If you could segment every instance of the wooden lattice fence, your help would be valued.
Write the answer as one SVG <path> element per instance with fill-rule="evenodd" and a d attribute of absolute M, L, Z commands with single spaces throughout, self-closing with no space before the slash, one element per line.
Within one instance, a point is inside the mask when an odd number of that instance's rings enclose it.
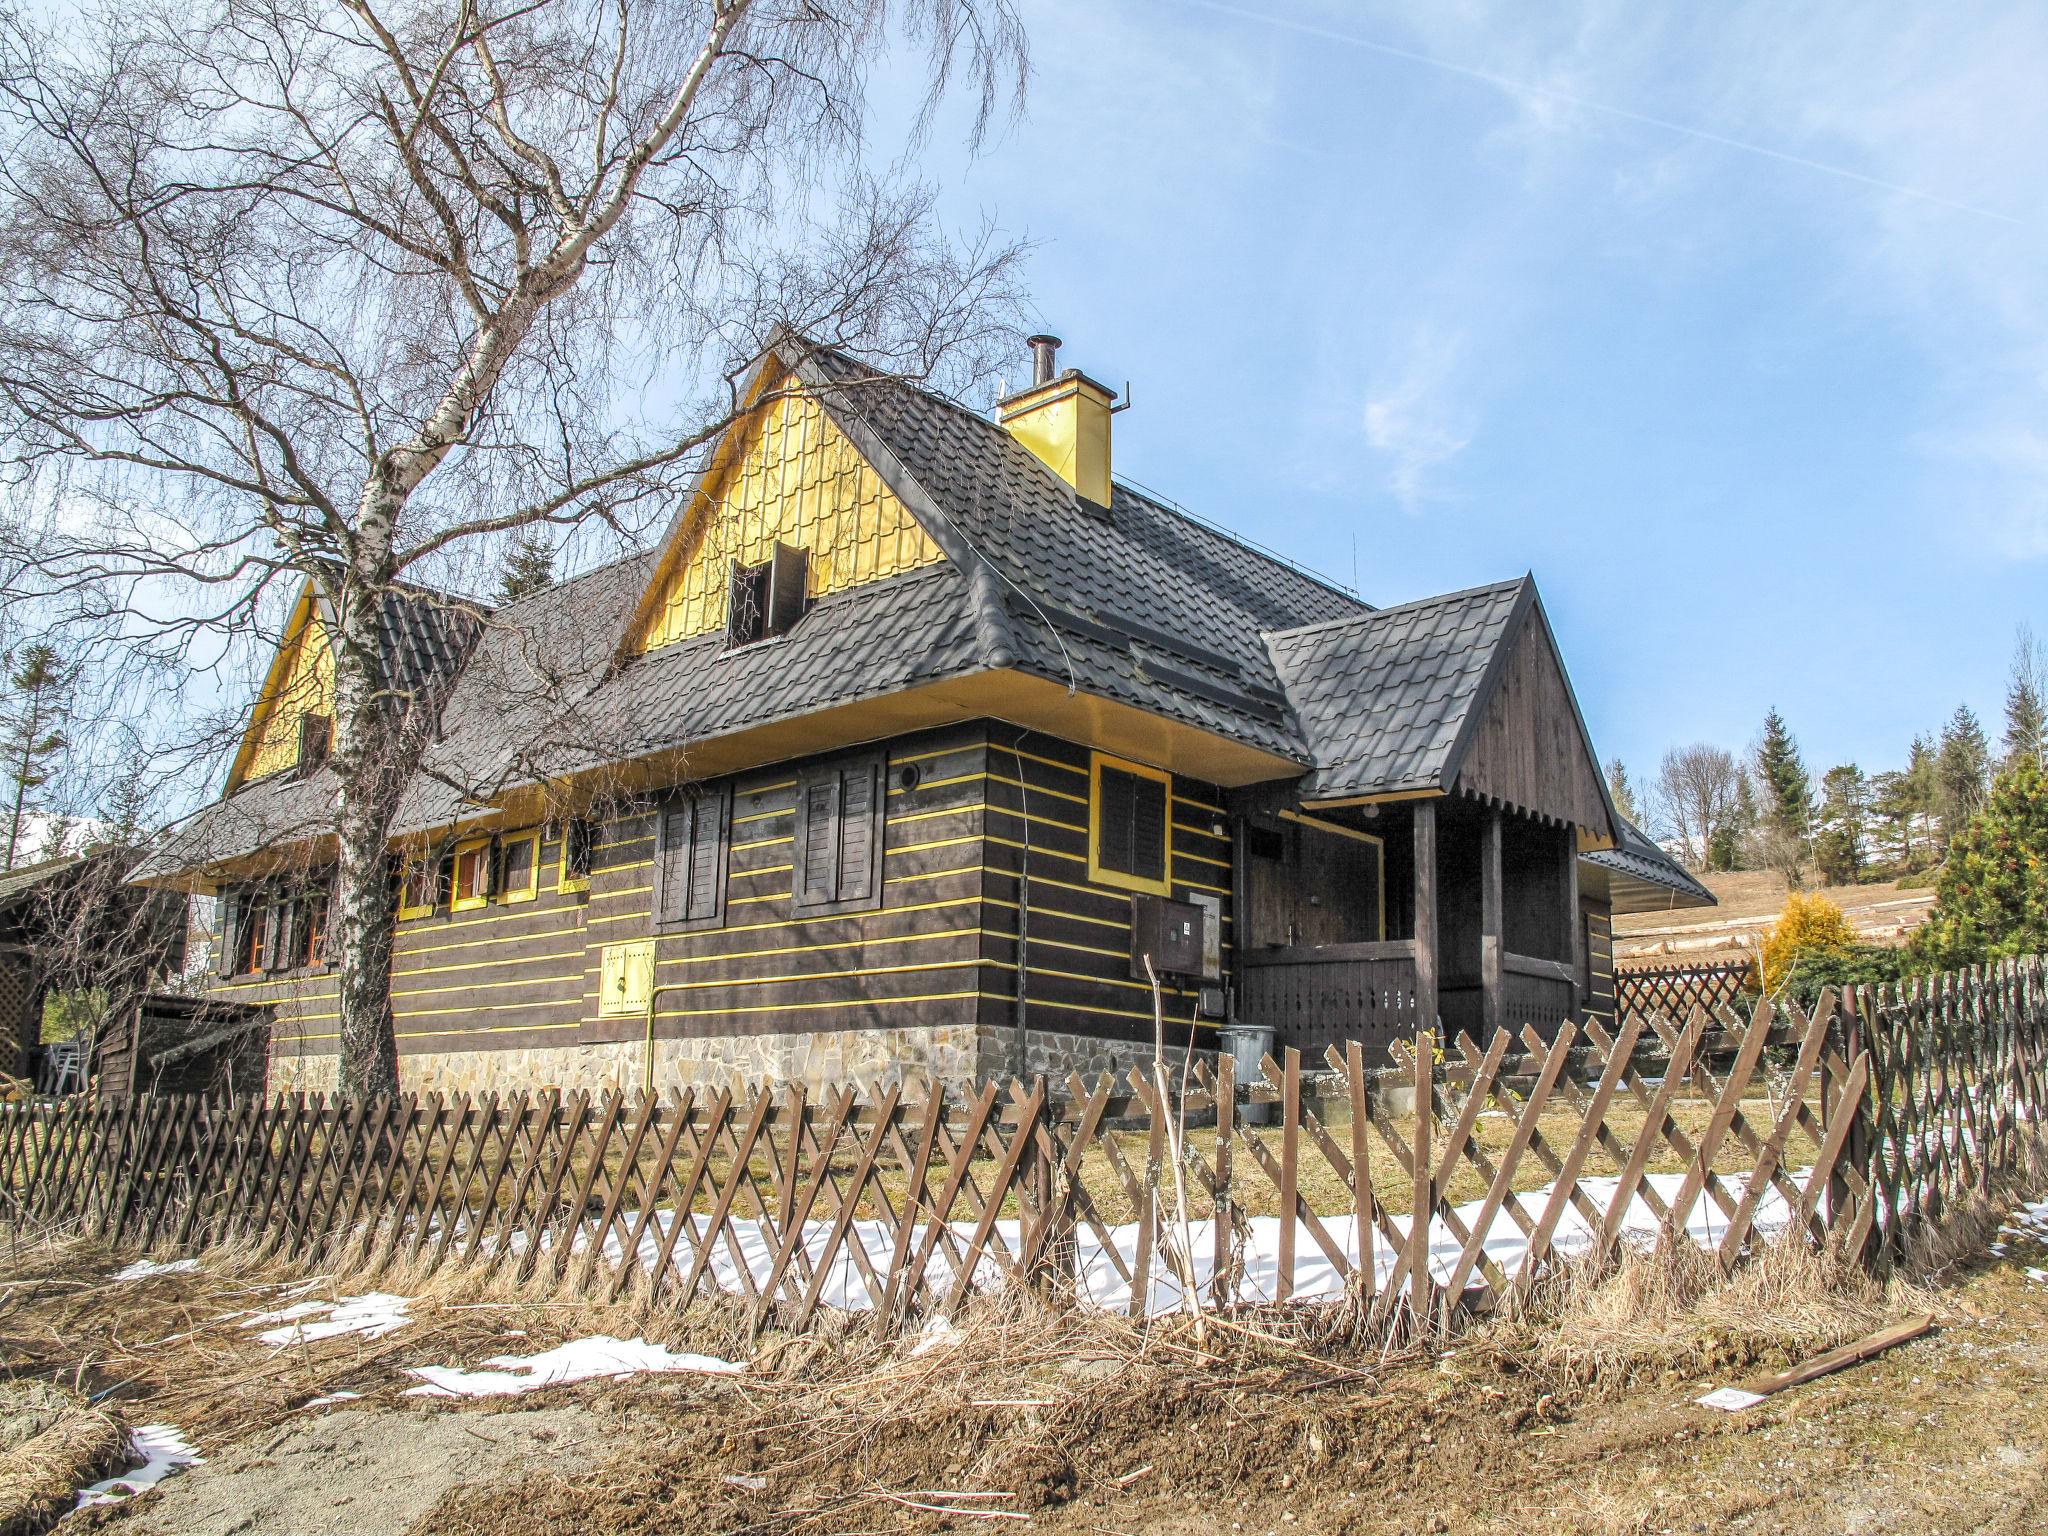
<path fill-rule="evenodd" d="M 1250 1085 L 1234 1083 L 1227 1059 L 1183 1085 L 1162 1075 L 987 1084 L 961 1098 L 926 1089 L 677 1093 L 667 1097 L 516 1095 L 337 1102 L 322 1097 L 73 1099 L 0 1105 L 0 1197 L 17 1227 L 46 1223 L 135 1246 L 192 1250 L 230 1241 L 339 1270 L 421 1274 L 448 1267 L 676 1307 L 719 1294 L 796 1328 L 830 1305 L 871 1313 L 884 1327 L 959 1308 L 977 1291 L 1008 1284 L 1129 1312 L 1342 1300 L 1389 1328 L 1488 1308 L 1526 1291 L 1560 1258 L 1687 1236 L 1729 1267 L 1763 1234 L 1789 1231 L 1882 1261 L 1954 1201 L 2025 1165 L 2048 1105 L 2048 992 L 2039 960 L 1797 1007 L 1648 1016 L 1441 1043 L 1427 1031 L 1396 1045 L 1392 1071 L 1372 1071 L 1356 1044 L 1312 1062 L 1289 1050 Z"/>
<path fill-rule="evenodd" d="M 1654 1013 L 1675 1018 L 1688 1018 L 1696 1008 L 1712 1012 L 1725 1007 L 1739 1007 L 1759 990 L 1754 963 L 1747 960 L 1722 964 L 1653 966 L 1617 970 L 1615 980 L 1617 1014 Z"/>

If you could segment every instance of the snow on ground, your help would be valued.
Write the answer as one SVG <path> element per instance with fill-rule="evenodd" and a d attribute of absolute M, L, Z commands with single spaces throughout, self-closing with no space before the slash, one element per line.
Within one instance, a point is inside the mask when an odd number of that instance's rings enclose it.
<path fill-rule="evenodd" d="M 1112 1312 L 1130 1310 L 1139 1225 L 1127 1223 L 1108 1229 L 1112 1247 L 1085 1224 L 1076 1236 L 1079 1291 L 1084 1303 Z M 876 1270 L 885 1268 L 897 1236 L 892 1223 L 856 1219 L 818 1284 L 822 1304 L 847 1311 L 871 1310 L 874 1302 L 849 1247 L 857 1241 Z M 736 1295 L 764 1286 L 774 1266 L 776 1241 L 757 1221 L 733 1218 L 706 1258 L 706 1273 L 716 1288 Z M 1247 1223 L 1237 1298 L 1254 1303 L 1278 1300 L 1281 1220 L 1258 1216 Z M 1512 1197 L 1523 1221 L 1503 1205 L 1488 1224 L 1483 1246 L 1487 1258 L 1511 1275 L 1526 1261 L 1529 1245 L 1523 1226 L 1539 1223 L 1553 1188 L 1548 1186 Z M 1345 1293 L 1338 1269 L 1305 1222 L 1296 1225 L 1292 1297 L 1304 1302 L 1335 1300 Z M 924 1278 L 943 1294 L 955 1280 L 957 1259 L 971 1239 L 973 1223 L 952 1223 L 927 1262 Z M 1146 1304 L 1154 1315 L 1182 1306 L 1182 1285 L 1167 1255 L 1155 1244 Z M 1429 1230 L 1431 1273 L 1440 1284 L 1450 1281 L 1464 1247 L 1449 1223 L 1439 1216 Z M 1196 1286 L 1206 1295 L 1216 1267 L 1214 1223 L 1192 1221 L 1188 1234 Z M 1592 1231 L 1584 1215 L 1568 1203 L 1552 1238 L 1557 1253 L 1567 1256 L 1592 1244 Z M 1704 1195 L 1696 1200 L 1686 1230 L 1695 1241 L 1712 1246 L 1726 1233 L 1727 1219 Z M 1654 1243 L 1661 1223 L 1640 1190 L 1631 1200 L 1620 1227 L 1625 1237 Z M 1349 1266 L 1359 1263 L 1359 1233 L 1352 1215 L 1322 1217 L 1321 1228 Z M 1767 1237 L 1785 1228 L 1790 1214 L 1783 1196 L 1772 1187 L 1759 1196 L 1754 1218 L 1756 1234 Z M 639 1261 L 650 1269 L 657 1263 L 673 1212 L 664 1208 L 651 1219 L 639 1245 Z M 680 1278 L 695 1261 L 703 1224 L 689 1217 L 669 1262 Z M 1618 1192 L 1618 1178 L 1582 1178 L 1578 1185 L 1590 1205 L 1604 1214 Z M 1376 1280 L 1382 1286 L 1391 1278 L 1397 1254 L 1381 1234 L 1367 1233 Z M 822 1262 L 832 1223 L 815 1220 L 805 1225 L 803 1245 L 815 1271 Z M 976 1289 L 995 1290 L 1005 1279 L 1001 1261 L 984 1252 L 972 1280 Z M 1653 1174 L 1644 1180 L 1668 1208 L 1683 1184 L 1683 1174 Z M 1016 1220 L 997 1221 L 991 1239 L 1013 1254 L 1020 1239 Z M 1483 1201 L 1456 1207 L 1458 1222 L 1468 1230 L 1477 1222 Z M 623 1251 L 616 1231 L 605 1240 L 605 1258 L 617 1264 Z M 1744 1175 L 1723 1177 L 1722 1183 L 1739 1201 L 1747 1187 Z M 1408 1218 L 1390 1215 L 1390 1225 L 1405 1239 Z M 1804 1182 L 1804 1173 L 1790 1173 L 1792 1183 Z M 920 1228 L 913 1249 L 925 1240 Z"/>
<path fill-rule="evenodd" d="M 199 1260 L 195 1258 L 184 1258 L 168 1261 L 138 1260 L 117 1271 L 110 1277 L 112 1281 L 124 1283 L 139 1281 L 153 1277 L 194 1272 L 199 1268 Z"/>
<path fill-rule="evenodd" d="M 408 1389 L 407 1396 L 476 1397 L 515 1395 L 546 1387 L 599 1378 L 612 1379 L 643 1373 L 674 1373 L 735 1374 L 745 1369 L 742 1365 L 706 1355 L 672 1352 L 641 1339 L 623 1340 L 607 1336 L 578 1339 L 529 1356 L 501 1355 L 483 1361 L 485 1368 L 472 1371 L 440 1366 L 410 1367 L 405 1371 L 426 1384 Z"/>
<path fill-rule="evenodd" d="M 375 1340 L 410 1323 L 410 1298 L 375 1292 L 334 1301 L 306 1301 L 249 1319 L 243 1327 L 273 1326 L 257 1336 L 262 1342 L 279 1347 L 309 1343 L 340 1336 L 356 1335 Z"/>
<path fill-rule="evenodd" d="M 77 1508 L 117 1502 L 154 1486 L 179 1468 L 199 1463 L 204 1460 L 175 1427 L 167 1424 L 140 1426 L 129 1431 L 129 1453 L 140 1459 L 140 1465 L 130 1471 L 80 1489 Z"/>

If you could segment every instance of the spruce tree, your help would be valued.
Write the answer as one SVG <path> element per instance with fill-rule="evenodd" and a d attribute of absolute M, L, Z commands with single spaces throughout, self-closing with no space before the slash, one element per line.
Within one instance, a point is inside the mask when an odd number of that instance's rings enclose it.
<path fill-rule="evenodd" d="M 1630 822 L 1640 826 L 1641 820 L 1634 791 L 1624 764 L 1618 756 L 1609 760 L 1606 766 L 1607 783 L 1610 796 L 1617 811 Z"/>
<path fill-rule="evenodd" d="M 69 742 L 64 729 L 74 677 L 51 646 L 38 642 L 0 659 L 4 672 L 5 695 L 0 695 L 0 771 L 8 798 L 8 819 L 3 868 L 13 867 L 23 849 L 27 818 L 36 809 L 56 763 Z"/>
<path fill-rule="evenodd" d="M 1806 857 L 1813 819 L 1812 787 L 1796 744 L 1781 715 L 1773 708 L 1766 715 L 1760 740 L 1754 751 L 1754 774 L 1762 802 L 1758 822 L 1761 863 L 1784 874 L 1789 884 L 1798 885 Z"/>
<path fill-rule="evenodd" d="M 1925 967 L 1938 969 L 2048 950 L 2048 882 L 2041 875 L 2048 862 L 2048 773 L 2024 763 L 1999 777 L 1980 815 L 1958 831 L 1936 887 L 1936 900 L 1927 922 L 1910 943 L 1914 959 Z"/>
<path fill-rule="evenodd" d="M 1822 778 L 1822 798 L 1814 841 L 1814 858 L 1822 879 L 1830 885 L 1849 884 L 1860 877 L 1866 857 L 1866 836 L 1872 801 L 1871 783 L 1854 763 L 1831 768 Z"/>
<path fill-rule="evenodd" d="M 554 584 L 554 551 L 545 534 L 534 530 L 525 530 L 516 535 L 508 548 L 500 575 L 499 590 L 500 602 L 509 603 L 545 590 Z"/>
<path fill-rule="evenodd" d="M 2027 625 L 2019 628 L 2005 703 L 2004 763 L 2008 768 L 2029 761 L 2037 767 L 2048 767 L 2048 701 L 2044 701 L 2044 691 L 2048 691 L 2048 659 Z"/>
<path fill-rule="evenodd" d="M 1946 843 L 1951 843 L 1983 804 L 1987 791 L 1990 763 L 1989 744 L 1973 712 L 1966 706 L 1959 706 L 1944 728 L 1935 766 L 1936 796 Z"/>
<path fill-rule="evenodd" d="M 1918 865 L 1921 853 L 1939 855 L 1941 839 L 1936 819 L 1939 806 L 1938 752 L 1932 740 L 1923 734 L 1915 737 L 1910 746 L 1905 786 L 1909 814 L 1918 829 L 1912 839 L 1912 851 L 1907 862 Z"/>

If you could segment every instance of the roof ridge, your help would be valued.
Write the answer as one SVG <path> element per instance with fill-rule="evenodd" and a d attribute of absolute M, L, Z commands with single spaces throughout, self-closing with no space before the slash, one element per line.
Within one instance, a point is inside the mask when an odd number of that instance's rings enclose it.
<path fill-rule="evenodd" d="M 1268 642 L 1301 637 L 1350 625 L 1399 616 L 1427 606 L 1516 589 L 1533 580 L 1532 573 L 1525 572 L 1522 576 L 1413 599 L 1397 604 L 1301 626 L 1262 632 Z"/>
<path fill-rule="evenodd" d="M 658 546 L 648 545 L 615 557 L 600 564 L 551 582 L 546 586 L 488 610 L 493 617 L 558 593 L 563 589 L 611 571 L 620 566 L 658 552 Z"/>

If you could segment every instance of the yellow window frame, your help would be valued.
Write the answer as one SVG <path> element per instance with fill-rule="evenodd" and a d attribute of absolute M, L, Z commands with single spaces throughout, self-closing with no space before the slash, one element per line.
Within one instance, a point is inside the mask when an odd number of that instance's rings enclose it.
<path fill-rule="evenodd" d="M 588 865 L 595 829 L 585 822 L 585 843 L 586 871 L 581 877 L 571 875 L 567 858 L 576 821 L 570 820 L 560 823 L 557 868 L 557 891 L 563 893 L 586 892 L 590 889 Z"/>
<path fill-rule="evenodd" d="M 507 867 L 506 853 L 521 842 L 532 845 L 532 858 L 528 865 L 527 877 L 523 888 L 505 888 L 498 893 L 498 900 L 507 904 L 530 902 L 536 898 L 539 886 L 541 831 L 537 828 L 513 834 L 500 840 L 499 867 L 501 871 Z"/>
<path fill-rule="evenodd" d="M 450 908 L 453 913 L 480 909 L 488 905 L 490 899 L 489 858 L 490 837 L 480 837 L 465 840 L 456 844 L 453 853 L 453 865 L 450 883 Z M 465 855 L 481 850 L 485 861 L 483 887 L 479 894 L 468 896 L 461 895 L 461 873 Z"/>
<path fill-rule="evenodd" d="M 1165 896 L 1170 895 L 1172 879 L 1172 774 L 1168 771 L 1101 752 L 1091 752 L 1089 779 L 1089 807 L 1087 837 L 1088 876 L 1090 881 L 1129 891 Z M 1159 783 L 1165 791 L 1165 813 L 1162 824 L 1161 878 L 1153 880 L 1103 867 L 1099 861 L 1099 836 L 1101 829 L 1102 771 L 1107 768 Z"/>
<path fill-rule="evenodd" d="M 405 860 L 401 863 L 398 919 L 403 921 L 432 916 L 438 904 L 439 881 L 438 874 L 438 860 L 431 860 L 429 851 Z M 407 898 L 413 887 L 413 875 L 425 871 L 429 876 L 428 887 L 428 901 L 423 905 L 410 904 Z"/>

